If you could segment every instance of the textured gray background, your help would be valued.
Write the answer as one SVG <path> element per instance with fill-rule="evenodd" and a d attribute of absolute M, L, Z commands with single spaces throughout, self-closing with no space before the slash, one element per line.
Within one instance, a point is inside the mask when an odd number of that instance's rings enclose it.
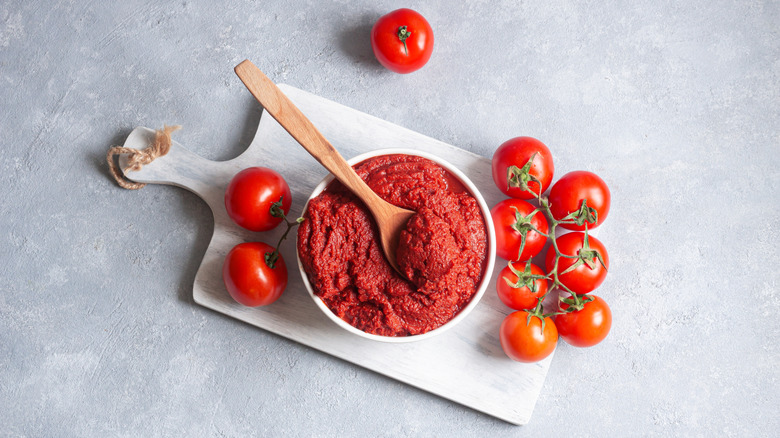
<path fill-rule="evenodd" d="M 780 2 L 770 1 L 593 2 L 409 2 L 429 19 L 437 36 L 433 57 L 424 69 L 407 76 L 388 72 L 373 59 L 368 37 L 377 17 L 399 6 L 391 2 L 222 1 L 30 2 L 0 1 L 0 339 L 0 432 L 4 435 L 190 435 L 413 436 L 525 436 L 555 433 L 577 436 L 680 435 L 767 436 L 777 434 L 780 366 L 778 306 L 780 215 Z M 253 137 L 261 112 L 231 69 L 244 58 L 252 58 L 270 77 L 488 157 L 502 141 L 517 135 L 534 135 L 553 149 L 558 175 L 580 168 L 599 172 L 611 187 L 614 207 L 600 235 L 611 253 L 611 271 L 599 294 L 610 303 L 615 317 L 612 333 L 602 345 L 582 350 L 560 344 L 529 426 L 515 427 L 194 305 L 190 285 L 213 228 L 207 206 L 182 189 L 154 185 L 135 192 L 121 190 L 108 175 L 104 154 L 138 125 L 184 124 L 176 139 L 203 157 L 222 160 L 237 156 Z"/>

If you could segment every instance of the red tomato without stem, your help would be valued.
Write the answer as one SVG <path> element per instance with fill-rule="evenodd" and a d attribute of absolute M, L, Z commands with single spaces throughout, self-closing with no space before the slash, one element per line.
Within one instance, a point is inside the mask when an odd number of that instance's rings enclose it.
<path fill-rule="evenodd" d="M 521 199 L 529 199 L 536 198 L 547 190 L 552 180 L 554 172 L 554 166 L 551 151 L 540 141 L 531 137 L 517 137 L 504 142 L 495 152 L 492 158 L 492 174 L 494 182 L 501 191 L 508 196 Z M 533 156 L 530 166 L 526 166 Z"/>
<path fill-rule="evenodd" d="M 288 282 L 288 274 L 285 262 L 280 253 L 272 268 L 266 261 L 266 254 L 274 253 L 274 248 L 262 242 L 247 242 L 235 246 L 228 254 L 223 265 L 222 275 L 226 288 L 235 301 L 246 306 L 253 307 L 268 305 L 277 300 L 282 294 Z"/>
<path fill-rule="evenodd" d="M 586 303 L 582 309 L 574 312 L 557 315 L 554 318 L 560 337 L 569 344 L 576 347 L 588 347 L 596 345 L 606 338 L 611 328 L 612 322 L 612 314 L 610 309 L 606 302 L 601 298 L 591 294 L 593 300 Z M 570 307 L 568 304 L 562 302 L 560 306 L 562 311 Z"/>
<path fill-rule="evenodd" d="M 496 235 L 496 254 L 505 260 L 518 261 L 528 260 L 540 252 L 544 247 L 547 237 L 529 228 L 532 226 L 544 234 L 548 234 L 548 224 L 543 212 L 537 211 L 529 220 L 528 216 L 534 211 L 535 207 L 526 201 L 515 199 L 505 199 L 494 206 L 491 213 Z M 523 242 L 523 234 L 525 234 L 525 243 L 521 254 L 520 249 Z"/>
<path fill-rule="evenodd" d="M 592 229 L 597 227 L 606 219 L 610 209 L 611 195 L 606 183 L 596 174 L 586 171 L 573 171 L 565 175 L 553 185 L 548 198 L 552 215 L 556 220 L 560 220 L 570 213 L 579 211 L 585 199 L 587 207 L 595 209 L 597 216 L 596 224 L 587 223 L 587 228 Z M 560 225 L 567 229 L 580 231 L 585 230 L 585 222 L 581 225 L 564 223 Z"/>
<path fill-rule="evenodd" d="M 235 223 L 244 228 L 254 231 L 268 231 L 277 226 L 284 219 L 270 215 L 272 204 L 281 200 L 282 204 L 282 209 L 285 215 L 289 212 L 292 200 L 290 189 L 283 177 L 272 169 L 261 167 L 253 167 L 242 170 L 234 176 L 225 192 L 225 206 L 228 214 Z"/>
<path fill-rule="evenodd" d="M 512 286 L 518 284 L 519 277 L 512 269 L 512 268 L 524 275 L 545 276 L 545 273 L 537 266 L 531 263 L 528 270 L 523 266 L 514 265 L 510 261 L 508 266 L 503 268 L 498 277 L 496 287 L 498 296 L 503 303 L 514 310 L 534 309 L 538 303 L 538 299 L 546 294 L 548 289 L 548 280 L 541 278 L 527 278 L 527 281 L 520 282 L 520 287 Z M 530 289 L 531 284 L 535 288 L 535 292 Z"/>
<path fill-rule="evenodd" d="M 431 26 L 423 16 L 414 10 L 403 8 L 391 12 L 379 18 L 372 28 L 371 35 L 371 42 L 374 53 L 378 61 L 389 70 L 403 74 L 410 73 L 419 69 L 427 63 L 431 56 L 434 44 L 434 38 Z"/>
<path fill-rule="evenodd" d="M 500 342 L 505 353 L 512 359 L 516 361 L 530 363 L 537 362 L 549 356 L 555 349 L 558 338 L 558 332 L 554 322 L 550 317 L 545 317 L 544 329 L 539 317 L 533 316 L 528 320 L 528 313 L 524 311 L 517 311 L 508 315 L 501 324 L 500 331 Z"/>
<path fill-rule="evenodd" d="M 559 258 L 557 270 L 559 281 L 575 293 L 582 294 L 590 292 L 602 284 L 606 276 L 609 265 L 609 258 L 605 246 L 596 238 L 588 234 L 588 247 L 583 252 L 585 233 L 571 232 L 557 238 L 556 243 L 560 252 L 565 255 L 584 257 L 575 259 L 564 257 Z M 555 264 L 556 252 L 552 245 L 546 253 L 545 266 L 547 273 L 551 274 Z M 595 255 L 596 251 L 601 256 L 604 262 L 603 266 Z M 570 266 L 581 263 L 571 271 L 565 272 Z"/>

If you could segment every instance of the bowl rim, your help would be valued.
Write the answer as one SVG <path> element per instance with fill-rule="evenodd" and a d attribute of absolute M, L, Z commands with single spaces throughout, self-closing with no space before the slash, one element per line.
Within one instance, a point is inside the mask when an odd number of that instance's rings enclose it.
<path fill-rule="evenodd" d="M 335 314 L 314 292 L 307 275 L 302 265 L 298 248 L 298 237 L 296 232 L 296 261 L 305 287 L 309 295 L 326 316 L 340 327 L 363 338 L 389 343 L 403 343 L 424 340 L 445 332 L 463 320 L 477 305 L 485 293 L 490 284 L 495 263 L 495 231 L 489 207 L 476 186 L 465 174 L 452 164 L 437 156 L 426 152 L 405 148 L 382 148 L 362 153 L 346 160 L 352 166 L 365 160 L 376 156 L 401 154 L 417 156 L 431 160 L 443 167 L 461 182 L 476 200 L 482 214 L 487 233 L 487 258 L 482 279 L 471 301 L 453 318 L 444 324 L 423 334 L 398 337 L 377 335 L 365 332 L 353 326 Z M 301 212 L 301 218 L 307 210 L 310 200 L 319 195 L 335 177 L 329 173 L 313 190 L 306 202 Z"/>

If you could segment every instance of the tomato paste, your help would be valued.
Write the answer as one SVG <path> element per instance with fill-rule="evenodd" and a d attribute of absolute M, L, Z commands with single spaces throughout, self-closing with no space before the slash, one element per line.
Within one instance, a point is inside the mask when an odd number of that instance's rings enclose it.
<path fill-rule="evenodd" d="M 476 292 L 483 273 L 487 257 L 487 233 L 485 223 L 476 199 L 442 167 L 431 160 L 411 155 L 385 155 L 367 159 L 353 167 L 363 180 L 381 197 L 394 205 L 416 211 L 401 235 L 396 260 L 407 278 L 398 274 L 385 259 L 372 216 L 363 204 L 337 181 L 332 182 L 323 192 L 309 202 L 304 221 L 298 229 L 298 253 L 314 291 L 335 314 L 353 326 L 368 333 L 385 336 L 407 336 L 425 333 L 446 323 L 467 305 Z"/>

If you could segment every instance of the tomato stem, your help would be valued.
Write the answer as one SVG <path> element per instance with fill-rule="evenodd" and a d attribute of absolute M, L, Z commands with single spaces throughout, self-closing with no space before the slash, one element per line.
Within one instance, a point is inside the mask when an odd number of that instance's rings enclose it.
<path fill-rule="evenodd" d="M 527 235 L 529 231 L 533 231 L 547 238 L 549 236 L 542 232 L 535 227 L 532 222 L 532 217 L 541 211 L 538 208 L 534 210 L 526 216 L 521 213 L 517 207 L 513 206 L 511 207 L 515 212 L 515 221 L 511 226 L 512 229 L 520 234 L 521 238 L 521 243 L 517 255 L 518 260 L 522 258 L 522 254 L 527 240 Z"/>
<path fill-rule="evenodd" d="M 273 203 L 269 209 L 271 215 L 275 217 L 280 217 L 285 221 L 287 228 L 276 245 L 274 251 L 266 253 L 264 258 L 265 262 L 269 268 L 274 269 L 277 261 L 278 261 L 280 253 L 279 249 L 282 243 L 287 237 L 291 229 L 304 221 L 304 217 L 300 217 L 293 222 L 289 221 L 282 208 L 282 204 L 283 196 L 278 201 Z"/>
<path fill-rule="evenodd" d="M 512 261 L 508 261 L 508 266 L 511 272 L 517 276 L 517 281 L 513 283 L 506 277 L 502 277 L 510 287 L 515 288 L 527 287 L 532 293 L 536 293 L 538 289 L 536 282 L 536 280 L 542 279 L 546 279 L 546 277 L 541 275 L 532 274 L 531 267 L 532 263 L 530 259 L 526 263 L 523 271 L 518 270 L 512 263 Z"/>
<path fill-rule="evenodd" d="M 593 299 L 586 294 L 579 294 L 573 291 L 561 282 L 559 276 L 580 265 L 593 263 L 592 259 L 596 258 L 604 266 L 602 256 L 597 251 L 590 249 L 588 242 L 588 224 L 595 224 L 597 220 L 597 214 L 593 208 L 588 207 L 584 199 L 579 211 L 570 213 L 559 221 L 554 218 L 551 211 L 549 200 L 540 193 L 536 196 L 540 206 L 539 208 L 546 216 L 550 225 L 548 236 L 551 240 L 551 247 L 556 253 L 552 270 L 547 274 L 547 278 L 553 281 L 553 284 L 544 295 L 539 297 L 536 308 L 529 312 L 531 315 L 543 317 L 573 312 L 582 309 L 583 305 Z M 558 247 L 556 237 L 556 227 L 561 224 L 585 224 L 585 235 L 583 247 L 576 255 L 563 254 Z M 568 305 L 567 309 L 557 310 L 548 314 L 543 314 L 543 302 L 547 294 L 558 288 L 571 295 L 560 300 Z M 562 258 L 577 259 L 575 263 L 563 272 L 559 273 L 559 263 Z"/>
<path fill-rule="evenodd" d="M 412 32 L 407 30 L 407 26 L 400 26 L 397 32 L 397 36 L 403 44 L 404 45 L 405 53 L 408 57 L 408 48 L 407 46 L 406 39 L 411 36 Z"/>
<path fill-rule="evenodd" d="M 519 188 L 523 191 L 529 192 L 537 197 L 537 199 L 541 198 L 542 182 L 537 177 L 530 173 L 530 170 L 533 164 L 534 159 L 538 153 L 534 153 L 522 168 L 512 165 L 507 168 L 507 186 Z M 535 193 L 530 186 L 530 182 L 535 182 L 538 186 L 539 193 Z"/>

